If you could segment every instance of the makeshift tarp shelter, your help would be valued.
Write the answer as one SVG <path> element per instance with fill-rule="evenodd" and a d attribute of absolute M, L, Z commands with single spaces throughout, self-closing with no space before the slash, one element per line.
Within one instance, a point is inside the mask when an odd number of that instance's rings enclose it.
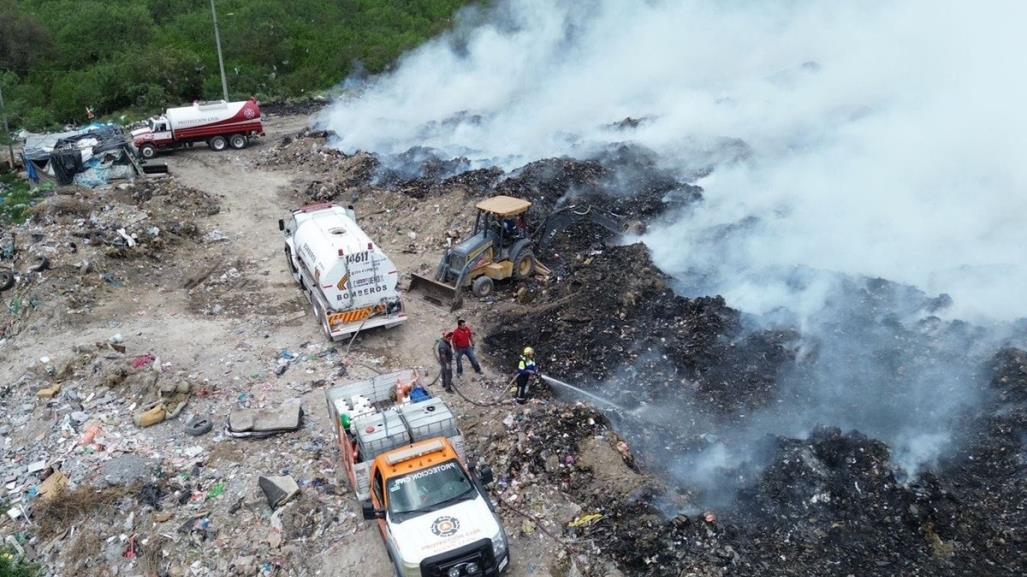
<path fill-rule="evenodd" d="M 26 135 L 23 156 L 29 175 L 36 183 L 41 178 L 53 178 L 59 185 L 77 184 L 91 188 L 104 185 L 114 179 L 130 179 L 143 173 L 136 160 L 130 137 L 119 126 L 95 124 L 83 129 L 60 133 Z"/>

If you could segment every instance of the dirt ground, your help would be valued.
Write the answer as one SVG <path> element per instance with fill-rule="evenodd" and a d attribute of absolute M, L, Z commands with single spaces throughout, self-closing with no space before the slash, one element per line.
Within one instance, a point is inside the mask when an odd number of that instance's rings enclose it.
<path fill-rule="evenodd" d="M 268 117 L 266 139 L 244 150 L 218 153 L 202 148 L 162 156 L 175 182 L 214 199 L 221 210 L 195 220 L 202 238 L 183 241 L 144 260 L 105 261 L 124 283 L 119 289 L 86 280 L 71 295 L 89 290 L 89 306 L 73 307 L 74 297 L 39 297 L 47 279 L 55 285 L 73 282 L 80 252 L 69 254 L 55 232 L 84 225 L 73 217 L 57 217 L 50 228 L 31 227 L 48 247 L 52 269 L 34 281 L 38 303 L 0 343 L 0 383 L 17 384 L 4 390 L 5 410 L 17 425 L 4 432 L 4 475 L 10 494 L 30 492 L 42 477 L 24 474 L 27 463 L 40 458 L 69 476 L 73 490 L 97 487 L 108 463 L 132 455 L 142 456 L 156 479 L 170 480 L 189 503 L 177 506 L 141 507 L 129 502 L 85 513 L 72 527 L 60 527 L 56 538 L 33 537 L 40 520 L 2 518 L 0 532 L 27 545 L 50 574 L 243 575 L 390 575 L 393 571 L 373 526 L 358 519 L 358 506 L 338 481 L 342 475 L 323 398 L 324 387 L 392 369 L 422 367 L 429 381 L 434 377 L 433 341 L 443 330 L 455 325 L 455 314 L 416 298 L 406 298 L 409 321 L 397 329 L 370 331 L 333 347 L 326 342 L 287 270 L 277 220 L 307 201 L 302 192 L 311 186 L 312 175 L 302 167 L 258 163 L 271 144 L 308 126 L 308 116 Z M 434 267 L 446 229 L 468 225 L 473 204 L 458 193 L 424 202 L 397 193 L 353 198 L 360 223 L 405 273 Z M 147 354 L 155 356 L 161 379 L 188 380 L 194 393 L 180 418 L 144 430 L 132 426 L 131 416 L 147 390 L 104 392 L 125 361 Z M 501 509 L 511 538 L 512 576 L 563 574 L 574 570 L 563 547 L 510 509 Z M 235 440 L 218 431 L 229 411 L 239 405 L 271 406 L 292 398 L 301 398 L 307 422 L 300 431 L 266 440 Z M 255 477 L 287 470 L 298 479 L 319 515 L 300 514 L 316 527 L 293 538 L 263 503 Z M 500 421 L 514 418 L 510 405 L 480 407 L 450 395 L 472 447 L 487 451 L 490 440 L 509 434 Z M 495 374 L 490 367 L 510 365 L 515 351 L 484 351 L 485 377 L 465 376 L 459 383 L 465 395 L 482 401 L 502 397 L 507 376 Z M 620 460 L 593 446 L 593 466 L 612 469 L 604 477 L 623 486 L 634 475 Z M 59 379 L 51 368 L 64 364 L 66 394 L 48 402 L 34 397 L 35 388 Z M 186 437 L 181 428 L 195 415 L 212 417 L 216 431 L 202 437 Z M 95 450 L 75 448 L 74 437 L 95 423 L 107 440 Z M 560 513 L 559 492 L 534 501 L 531 509 L 543 518 Z M 473 327 L 485 326 L 487 305 L 471 302 L 461 313 Z M 198 518 L 211 520 L 216 533 L 169 529 Z M 281 376 L 273 374 L 283 350 L 300 354 Z M 67 427 L 69 410 L 82 407 L 90 420 Z M 134 562 L 127 545 L 138 539 L 143 554 Z M 113 340 L 124 343 L 124 354 L 100 346 Z M 556 521 L 534 518 L 550 529 L 574 516 Z M 119 193 L 116 188 L 98 198 L 107 202 Z M 87 553 L 94 545 L 105 554 Z M 281 529 L 285 542 L 273 537 Z"/>

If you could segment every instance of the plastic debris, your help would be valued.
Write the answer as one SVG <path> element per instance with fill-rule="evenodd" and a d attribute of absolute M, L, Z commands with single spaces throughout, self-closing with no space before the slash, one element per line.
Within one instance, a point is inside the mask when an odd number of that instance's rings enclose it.
<path fill-rule="evenodd" d="M 568 523 L 568 527 L 575 528 L 590 525 L 604 518 L 604 514 L 594 513 L 576 517 L 575 519 Z"/>

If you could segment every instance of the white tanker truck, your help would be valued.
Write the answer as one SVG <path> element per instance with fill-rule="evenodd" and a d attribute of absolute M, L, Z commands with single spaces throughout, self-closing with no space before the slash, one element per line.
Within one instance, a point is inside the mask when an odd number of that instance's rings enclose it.
<path fill-rule="evenodd" d="M 330 341 L 354 332 L 382 326 L 392 328 L 406 321 L 407 317 L 397 290 L 398 274 L 397 268 L 381 249 L 358 227 L 353 209 L 329 204 L 315 204 L 295 210 L 289 220 L 279 220 L 279 228 L 284 233 L 286 257 L 292 274 L 311 304 L 315 316 Z"/>

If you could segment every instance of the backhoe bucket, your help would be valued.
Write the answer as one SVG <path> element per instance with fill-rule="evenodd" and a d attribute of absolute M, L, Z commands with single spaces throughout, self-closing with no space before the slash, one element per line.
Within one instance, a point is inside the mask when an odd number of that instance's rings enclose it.
<path fill-rule="evenodd" d="M 426 300 L 440 306 L 448 306 L 451 310 L 456 310 L 462 307 L 462 294 L 456 287 L 413 273 L 412 273 L 409 288 L 410 293 L 417 292 Z"/>

